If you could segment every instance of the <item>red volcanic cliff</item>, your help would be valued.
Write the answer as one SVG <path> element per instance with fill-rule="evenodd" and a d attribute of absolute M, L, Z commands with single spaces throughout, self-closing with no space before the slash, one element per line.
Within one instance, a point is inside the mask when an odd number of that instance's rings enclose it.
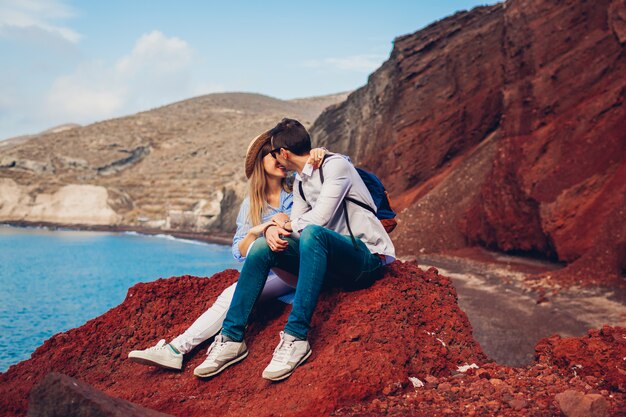
<path fill-rule="evenodd" d="M 562 339 L 558 336 L 542 340 L 537 347 L 537 362 L 525 368 L 512 368 L 488 362 L 471 333 L 471 326 L 457 303 L 456 293 L 449 279 L 438 274 L 434 267 L 425 272 L 413 264 L 396 262 L 390 266 L 384 278 L 368 289 L 354 292 L 331 290 L 323 293 L 314 317 L 311 337 L 313 356 L 287 380 L 280 383 L 270 383 L 259 376 L 270 358 L 290 308 L 276 301 L 257 308 L 247 334 L 250 356 L 211 380 L 201 380 L 193 376 L 193 369 L 204 360 L 204 346 L 187 356 L 182 372 L 161 370 L 132 363 L 125 359 L 132 348 L 149 346 L 162 337 L 170 339 L 185 329 L 237 276 L 237 271 L 226 271 L 206 280 L 187 276 L 160 280 L 131 287 L 124 303 L 80 327 L 54 336 L 37 349 L 30 359 L 13 366 L 0 377 L 0 408 L 5 416 L 23 416 L 27 412 L 29 393 L 50 372 L 58 372 L 87 383 L 108 395 L 175 416 L 240 415 L 270 416 L 329 415 L 403 415 L 434 416 L 443 414 L 541 416 L 555 415 L 569 405 L 558 402 L 557 396 L 568 390 L 615 415 L 626 406 L 626 329 L 606 327 L 581 338 Z M 93 409 L 132 409 L 140 415 L 135 407 L 53 374 L 31 394 L 32 412 L 72 409 L 72 403 Z M 457 367 L 474 363 L 481 367 L 460 374 Z M 418 378 L 426 386 L 415 388 L 409 378 Z"/>
<path fill-rule="evenodd" d="M 626 54 L 626 2 L 619 0 L 578 1 L 510 0 L 505 3 L 456 14 L 415 33 L 397 38 L 389 60 L 371 75 L 367 85 L 350 95 L 348 100 L 325 111 L 313 125 L 312 134 L 316 143 L 353 156 L 355 161 L 380 175 L 400 211 L 398 231 L 393 236 L 401 255 L 456 249 L 475 244 L 502 250 L 542 254 L 571 264 L 559 274 L 570 280 L 596 282 L 618 278 L 626 268 Z"/>

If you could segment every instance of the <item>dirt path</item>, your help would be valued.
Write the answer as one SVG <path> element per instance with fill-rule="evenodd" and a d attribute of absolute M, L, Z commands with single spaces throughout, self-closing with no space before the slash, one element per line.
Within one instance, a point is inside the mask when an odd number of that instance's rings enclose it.
<path fill-rule="evenodd" d="M 473 327 L 475 337 L 488 355 L 498 363 L 513 366 L 525 366 L 534 359 L 534 347 L 539 339 L 558 333 L 563 336 L 582 336 L 590 328 L 598 328 L 606 324 L 626 327 L 626 290 L 610 288 L 551 288 L 545 294 L 532 288 L 531 283 L 526 278 L 532 273 L 559 269 L 560 265 L 529 259 L 484 252 L 482 257 L 488 256 L 492 261 L 478 260 L 449 255 L 420 255 L 416 260 L 421 268 L 436 267 L 441 274 L 452 278 L 458 293 L 460 306 L 467 314 Z"/>

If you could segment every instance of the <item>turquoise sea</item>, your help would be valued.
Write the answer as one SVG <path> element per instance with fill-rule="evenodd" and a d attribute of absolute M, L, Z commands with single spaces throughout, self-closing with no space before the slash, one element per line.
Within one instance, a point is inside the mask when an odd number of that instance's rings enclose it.
<path fill-rule="evenodd" d="M 178 239 L 168 236 L 149 236 L 132 233 L 119 233 L 19 228 L 0 225 L 0 335 L 0 372 L 6 371 L 9 366 L 29 358 L 33 351 L 52 335 L 81 325 L 122 302 L 129 287 L 139 282 L 148 282 L 160 278 L 187 274 L 206 277 L 228 268 L 239 269 L 241 265 L 233 259 L 228 246 Z"/>

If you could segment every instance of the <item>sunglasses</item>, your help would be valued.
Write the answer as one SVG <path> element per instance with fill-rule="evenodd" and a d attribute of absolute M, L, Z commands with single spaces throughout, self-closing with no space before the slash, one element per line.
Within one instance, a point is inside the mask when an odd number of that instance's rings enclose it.
<path fill-rule="evenodd" d="M 276 158 L 276 154 L 281 152 L 279 151 L 282 149 L 290 150 L 287 148 L 283 146 L 284 147 L 280 147 L 272 149 L 269 153 L 275 160 Z M 274 144 L 273 141 L 273 137 L 271 137 L 270 140 L 270 144 L 273 148 Z"/>
<path fill-rule="evenodd" d="M 275 159 L 276 159 L 276 154 L 279 153 L 280 153 L 281 148 L 276 148 L 272 150 L 268 153 Z"/>

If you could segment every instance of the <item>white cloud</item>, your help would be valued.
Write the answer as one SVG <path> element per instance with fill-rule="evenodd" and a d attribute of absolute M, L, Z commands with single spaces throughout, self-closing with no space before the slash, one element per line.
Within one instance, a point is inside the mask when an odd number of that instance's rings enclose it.
<path fill-rule="evenodd" d="M 82 122 L 93 117 L 100 118 L 108 117 L 114 114 L 123 107 L 127 91 L 122 81 L 117 79 L 115 72 L 100 62 L 81 65 L 73 74 L 56 78 L 46 98 L 46 113 L 53 118 L 65 121 L 75 121 Z"/>
<path fill-rule="evenodd" d="M 376 69 L 387 59 L 387 55 L 375 54 L 364 54 L 338 58 L 327 58 L 319 60 L 309 60 L 303 63 L 303 66 L 309 68 L 332 69 L 336 69 L 345 71 L 349 71 L 369 73 Z"/>
<path fill-rule="evenodd" d="M 193 52 L 187 42 L 176 37 L 168 38 L 158 31 L 154 31 L 144 35 L 137 41 L 130 55 L 126 56 L 118 61 L 116 69 L 121 75 L 133 75 L 146 70 L 159 73 L 169 73 L 176 72 L 188 66 L 192 62 Z"/>
<path fill-rule="evenodd" d="M 61 0 L 24 0 L 18 1 L 4 0 L 0 0 L 0 36 L 21 38 L 24 37 L 32 37 L 32 33 L 41 32 L 48 36 L 59 38 L 71 43 L 77 43 L 81 37 L 79 33 L 66 26 L 56 23 L 57 20 L 65 20 L 75 16 L 75 12 Z"/>
<path fill-rule="evenodd" d="M 80 66 L 71 74 L 57 78 L 48 92 L 46 102 L 46 114 L 59 121 L 54 124 L 70 122 L 85 123 L 112 117 L 124 115 L 152 108 L 186 98 L 199 93 L 208 93 L 212 89 L 210 85 L 199 85 L 193 81 L 194 50 L 184 40 L 174 37 L 168 37 L 157 30 L 139 37 L 131 52 L 110 65 L 100 62 L 86 63 Z"/>

